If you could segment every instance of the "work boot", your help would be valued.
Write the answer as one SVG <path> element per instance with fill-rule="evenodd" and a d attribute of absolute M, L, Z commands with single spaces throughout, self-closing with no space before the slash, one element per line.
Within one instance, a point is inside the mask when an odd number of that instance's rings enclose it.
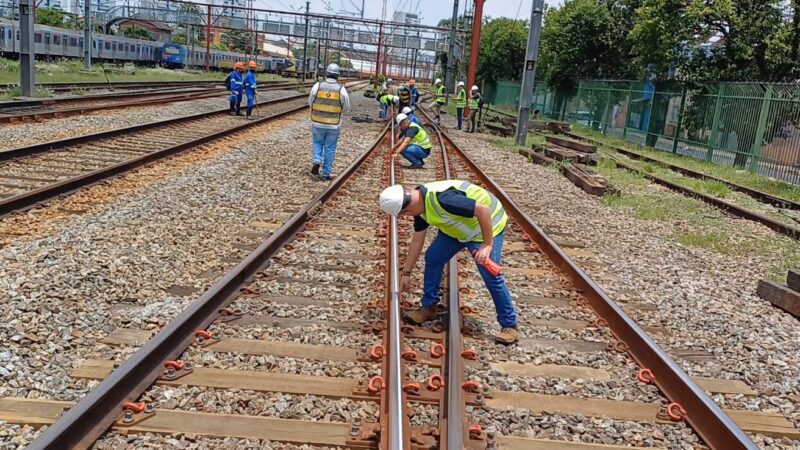
<path fill-rule="evenodd" d="M 321 163 L 313 163 L 312 167 L 310 171 L 311 175 L 313 175 L 315 176 L 319 174 L 320 164 Z"/>
<path fill-rule="evenodd" d="M 246 107 L 246 117 L 249 119 L 251 116 L 252 111 L 252 107 Z"/>
<path fill-rule="evenodd" d="M 428 307 L 421 307 L 413 311 L 407 312 L 404 316 L 405 320 L 414 324 L 419 325 L 427 321 L 435 319 L 437 316 L 436 308 L 434 307 L 426 308 Z"/>
<path fill-rule="evenodd" d="M 323 181 L 332 181 L 332 177 L 330 176 L 323 176 Z"/>
<path fill-rule="evenodd" d="M 510 345 L 515 343 L 519 340 L 519 336 L 518 325 L 513 327 L 506 327 L 502 328 L 501 332 L 495 337 L 495 342 L 506 345 Z"/>

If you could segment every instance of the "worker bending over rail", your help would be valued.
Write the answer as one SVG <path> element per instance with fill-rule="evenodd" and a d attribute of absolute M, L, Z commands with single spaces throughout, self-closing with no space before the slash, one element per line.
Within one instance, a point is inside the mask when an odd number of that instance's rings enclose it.
<path fill-rule="evenodd" d="M 246 114 L 246 118 L 250 118 L 257 94 L 257 90 L 256 75 L 255 71 L 257 67 L 256 62 L 251 60 L 248 64 L 248 70 L 244 78 L 244 91 L 247 97 Z"/>
<path fill-rule="evenodd" d="M 394 115 L 394 110 L 390 111 L 390 108 L 395 107 L 399 102 L 399 97 L 395 95 L 386 92 L 380 94 L 377 98 L 381 108 L 379 116 L 380 119 L 385 120 L 389 117 Z"/>
<path fill-rule="evenodd" d="M 350 109 L 350 101 L 346 88 L 337 82 L 340 75 L 340 67 L 336 64 L 329 64 L 326 69 L 326 79 L 315 84 L 310 92 L 308 102 L 311 109 L 312 133 L 312 141 L 313 147 L 311 175 L 317 177 L 322 166 L 322 180 L 327 181 L 332 180 L 331 173 L 342 122 L 342 114 Z"/>
<path fill-rule="evenodd" d="M 517 318 L 511 296 L 501 273 L 492 274 L 485 266 L 489 258 L 500 265 L 507 215 L 498 199 L 485 189 L 468 182 L 457 180 L 447 180 L 429 183 L 409 189 L 399 184 L 387 188 L 380 194 L 379 203 L 382 210 L 392 216 L 405 215 L 414 217 L 414 232 L 406 259 L 402 269 L 401 288 L 406 291 L 410 288 L 410 277 L 423 247 L 428 227 L 432 225 L 438 229 L 437 235 L 425 253 L 424 290 L 420 308 L 404 315 L 407 321 L 416 324 L 435 319 L 437 315 L 436 305 L 440 302 L 439 290 L 445 264 L 462 249 L 466 247 L 471 252 L 494 302 L 501 331 L 494 339 L 499 343 L 510 345 L 518 340 Z"/>
<path fill-rule="evenodd" d="M 411 163 L 410 169 L 418 169 L 424 167 L 424 159 L 429 156 L 432 145 L 430 138 L 424 128 L 418 123 L 413 123 L 405 113 L 397 114 L 396 121 L 400 129 L 400 134 L 402 138 L 392 150 L 394 156 L 401 155 Z"/>
<path fill-rule="evenodd" d="M 229 88 L 231 93 L 229 97 L 230 109 L 230 115 L 241 115 L 240 111 L 243 92 L 243 85 L 244 83 L 243 78 L 244 66 L 242 62 L 236 62 L 233 71 L 230 76 L 230 84 Z"/>

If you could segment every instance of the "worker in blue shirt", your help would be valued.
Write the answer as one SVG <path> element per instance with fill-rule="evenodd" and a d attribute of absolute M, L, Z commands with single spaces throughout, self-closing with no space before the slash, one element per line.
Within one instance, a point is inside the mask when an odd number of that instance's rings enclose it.
<path fill-rule="evenodd" d="M 401 113 L 405 114 L 412 123 L 417 123 L 415 124 L 421 125 L 421 123 L 414 113 L 414 110 L 410 107 L 406 107 L 402 108 Z"/>
<path fill-rule="evenodd" d="M 246 118 L 250 120 L 250 118 L 255 101 L 257 92 L 256 71 L 257 66 L 256 62 L 251 60 L 248 64 L 248 70 L 244 78 L 244 91 L 247 97 Z"/>
<path fill-rule="evenodd" d="M 243 78 L 244 66 L 242 62 L 238 62 L 234 65 L 235 69 L 230 79 L 230 90 L 231 94 L 229 98 L 230 102 L 230 115 L 241 115 L 240 110 L 244 86 L 243 85 Z"/>
<path fill-rule="evenodd" d="M 397 145 L 392 149 L 393 156 L 401 155 L 411 163 L 409 168 L 414 169 L 421 169 L 424 165 L 424 159 L 430 156 L 432 145 L 430 138 L 425 130 L 421 125 L 411 122 L 406 114 L 401 113 L 396 116 L 396 122 L 401 130 L 402 136 Z"/>
<path fill-rule="evenodd" d="M 415 86 L 415 80 L 411 79 L 408 83 L 408 88 L 411 93 L 411 106 L 416 106 L 420 96 L 419 92 Z"/>

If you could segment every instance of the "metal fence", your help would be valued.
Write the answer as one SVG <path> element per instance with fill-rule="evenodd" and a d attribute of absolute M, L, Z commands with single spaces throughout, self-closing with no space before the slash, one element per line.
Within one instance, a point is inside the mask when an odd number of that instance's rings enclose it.
<path fill-rule="evenodd" d="M 691 89 L 674 83 L 662 83 L 627 81 L 582 81 L 575 93 L 560 94 L 540 85 L 537 89 L 533 107 L 547 116 L 588 126 L 605 134 L 620 137 L 634 143 L 723 165 L 731 166 L 785 181 L 800 186 L 800 84 L 727 83 Z"/>

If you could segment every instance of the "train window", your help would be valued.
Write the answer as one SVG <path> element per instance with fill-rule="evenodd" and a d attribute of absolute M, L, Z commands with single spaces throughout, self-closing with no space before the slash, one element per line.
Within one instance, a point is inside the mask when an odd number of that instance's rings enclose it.
<path fill-rule="evenodd" d="M 104 44 L 105 51 L 106 50 L 110 50 L 111 48 L 111 43 L 107 41 Z"/>
<path fill-rule="evenodd" d="M 34 42 L 39 44 L 42 43 L 42 37 L 41 33 L 35 33 L 34 36 Z"/>
<path fill-rule="evenodd" d="M 92 47 L 95 51 L 97 48 L 97 41 L 93 40 L 92 43 Z"/>
<path fill-rule="evenodd" d="M 69 40 L 69 46 L 73 47 L 77 47 L 77 39 L 73 37 L 70 37 Z"/>
<path fill-rule="evenodd" d="M 125 43 L 124 46 L 124 51 L 127 52 L 129 51 L 129 44 Z"/>
<path fill-rule="evenodd" d="M 53 38 L 53 44 L 56 45 L 61 45 L 61 36 L 59 35 L 54 35 Z"/>

